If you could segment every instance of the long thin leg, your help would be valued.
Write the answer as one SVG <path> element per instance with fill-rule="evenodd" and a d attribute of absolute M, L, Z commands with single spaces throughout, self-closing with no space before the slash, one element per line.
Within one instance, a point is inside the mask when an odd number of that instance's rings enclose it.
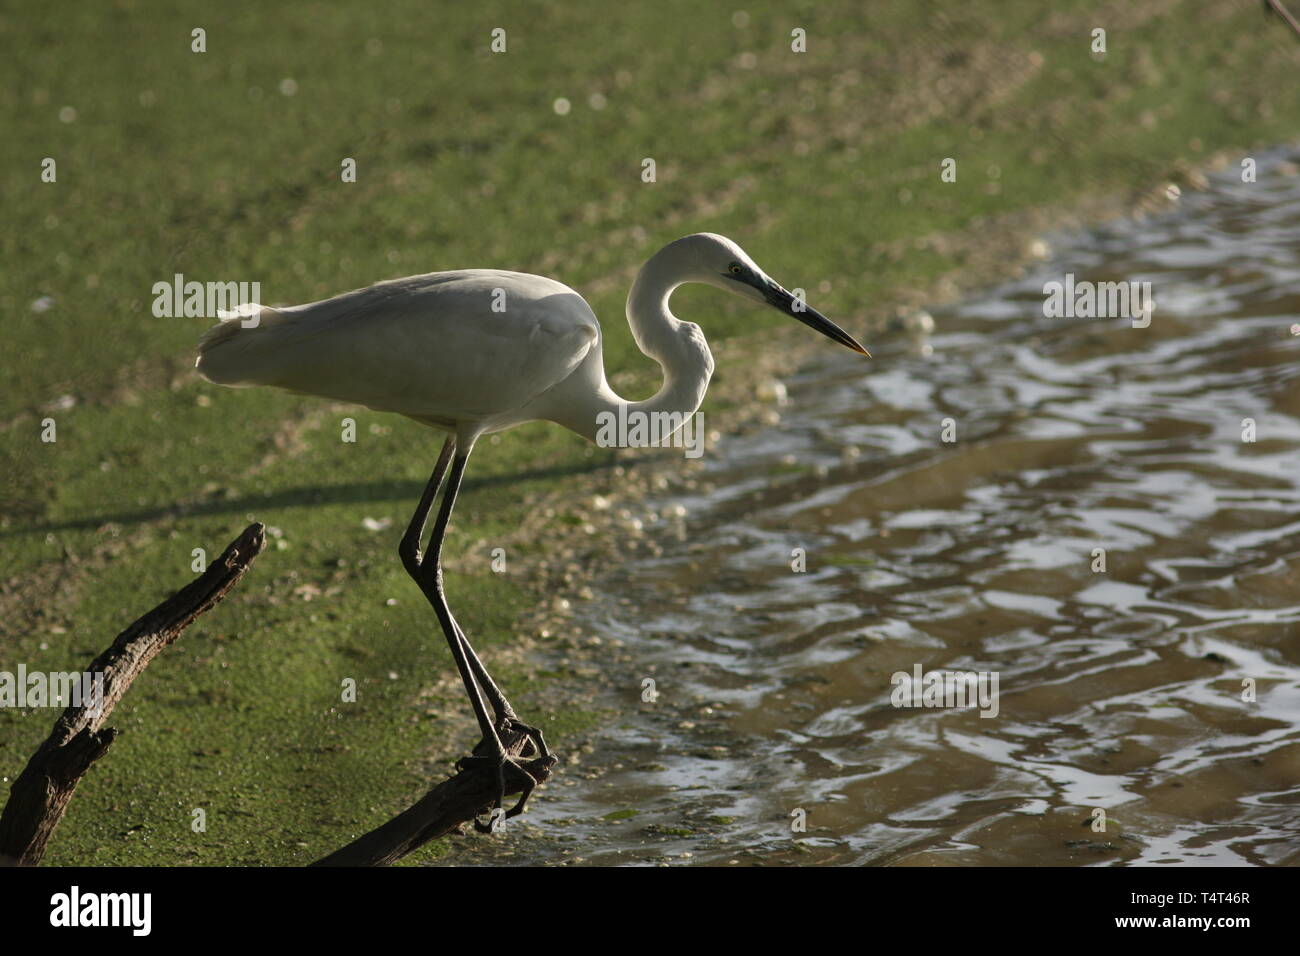
<path fill-rule="evenodd" d="M 417 582 L 432 605 L 441 625 L 475 712 L 484 740 L 490 744 L 493 753 L 504 751 L 492 722 L 487 715 L 480 690 L 469 664 L 465 649 L 445 598 L 440 558 L 442 545 L 466 464 L 467 457 L 455 453 L 452 463 L 447 485 L 435 522 L 429 548 L 420 564 Z"/>
<path fill-rule="evenodd" d="M 401 543 L 399 550 L 404 566 L 433 606 L 452 652 L 483 737 L 473 759 L 491 762 L 497 774 L 498 796 L 493 807 L 493 822 L 486 825 L 475 820 L 476 829 L 490 831 L 503 800 L 505 764 L 509 761 L 494 724 L 488 719 L 480 688 L 487 694 L 502 730 L 516 727 L 528 734 L 535 750 L 541 757 L 549 755 L 539 730 L 522 724 L 478 658 L 453 617 L 445 597 L 440 559 L 442 545 L 469 455 L 455 454 L 455 439 L 448 438 Z M 419 546 L 427 519 L 450 460 L 451 471 L 426 555 L 421 556 Z M 522 811 L 533 787 L 525 786 L 521 799 L 505 816 L 513 816 Z M 524 778 L 531 783 L 531 777 L 524 771 Z"/>
<path fill-rule="evenodd" d="M 429 513 L 455 449 L 455 439 L 449 436 L 444 443 L 437 462 L 399 547 L 399 552 L 408 573 L 421 587 L 421 570 L 423 563 L 420 546 Z M 515 727 L 528 735 L 536 756 L 546 757 L 550 755 L 540 729 L 522 723 L 505 697 L 480 660 L 448 607 L 448 614 L 468 661 L 470 669 L 494 713 L 497 724 Z M 437 553 L 434 560 L 440 565 Z"/>

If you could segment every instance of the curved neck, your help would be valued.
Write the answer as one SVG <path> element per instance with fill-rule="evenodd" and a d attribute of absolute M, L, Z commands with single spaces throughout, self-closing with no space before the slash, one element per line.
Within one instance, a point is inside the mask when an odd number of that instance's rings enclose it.
<path fill-rule="evenodd" d="M 691 278 L 665 249 L 647 261 L 638 274 L 629 292 L 626 307 L 627 321 L 640 351 L 657 361 L 665 374 L 663 384 L 653 397 L 643 401 L 629 401 L 617 395 L 608 385 L 601 365 L 593 393 L 589 390 L 581 420 L 562 423 L 591 440 L 604 445 L 609 433 L 602 431 L 602 423 L 608 423 L 612 414 L 615 421 L 632 422 L 643 417 L 661 438 L 670 435 L 692 418 L 702 403 L 714 369 L 712 356 L 698 326 L 678 320 L 670 311 L 668 301 L 672 291 Z"/>

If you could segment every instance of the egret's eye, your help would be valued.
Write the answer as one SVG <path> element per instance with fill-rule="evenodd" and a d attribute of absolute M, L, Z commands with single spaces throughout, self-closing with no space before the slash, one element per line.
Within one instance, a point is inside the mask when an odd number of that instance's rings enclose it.
<path fill-rule="evenodd" d="M 738 263 L 734 262 L 729 266 L 729 272 L 733 275 L 738 276 L 742 274 L 743 270 L 742 266 Z"/>

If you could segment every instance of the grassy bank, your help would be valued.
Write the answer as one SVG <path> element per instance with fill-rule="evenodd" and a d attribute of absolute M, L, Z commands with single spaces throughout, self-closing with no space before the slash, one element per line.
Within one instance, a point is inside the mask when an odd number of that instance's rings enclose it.
<path fill-rule="evenodd" d="M 1022 212 L 1149 190 L 1215 152 L 1294 138 L 1300 41 L 1252 1 L 899 3 L 793 3 L 611 5 L 607 3 L 428 5 L 87 3 L 0 13 L 5 45 L 0 172 L 6 214 L 0 292 L 7 342 L 0 366 L 0 669 L 79 669 L 133 618 L 190 578 L 193 548 L 215 554 L 253 517 L 274 527 L 272 544 L 240 591 L 156 660 L 113 718 L 125 734 L 83 783 L 51 848 L 49 863 L 306 863 L 394 813 L 474 741 L 437 623 L 395 560 L 396 541 L 436 454 L 439 437 L 403 419 L 288 395 L 217 389 L 192 374 L 192 344 L 209 321 L 152 316 L 152 284 L 172 278 L 259 281 L 267 303 L 306 302 L 392 276 L 474 265 L 551 274 L 585 293 L 605 325 L 607 366 L 625 394 L 652 391 L 655 368 L 637 354 L 622 318 L 622 300 L 637 265 L 667 239 L 703 229 L 733 236 L 770 272 L 855 332 L 902 297 L 933 289 L 1007 238 Z M 535 501 L 608 466 L 611 456 L 551 427 L 529 426 L 479 448 L 448 545 L 449 591 L 460 620 L 528 717 L 542 720 L 558 743 L 593 715 L 550 702 L 547 676 L 513 649 L 518 617 L 542 598 L 528 567 L 545 542 L 516 532 Z M 780 320 L 707 290 L 683 289 L 673 307 L 734 351 Z M 0 776 L 11 780 L 50 727 L 52 712 L 0 710 Z M 500 544 L 511 558 L 505 575 L 459 555 Z M 361 688 L 357 704 L 340 704 L 340 682 L 352 677 Z M 1105 56 L 1089 52 L 1095 27 L 1107 29 Z M 807 30 L 807 53 L 790 51 L 791 29 Z M 495 27 L 506 29 L 507 52 L 488 52 Z M 957 182 L 939 180 L 944 157 L 957 159 Z M 43 158 L 57 161 L 57 183 L 40 181 Z M 207 53 L 191 53 L 192 29 L 205 29 Z M 42 419 L 56 420 L 57 442 L 41 442 Z M 340 181 L 343 159 L 356 159 L 356 183 Z M 208 812 L 207 832 L 190 830 L 195 807 Z M 341 441 L 343 418 L 356 419 L 356 442 Z M 655 159 L 657 182 L 641 181 L 644 158 Z"/>

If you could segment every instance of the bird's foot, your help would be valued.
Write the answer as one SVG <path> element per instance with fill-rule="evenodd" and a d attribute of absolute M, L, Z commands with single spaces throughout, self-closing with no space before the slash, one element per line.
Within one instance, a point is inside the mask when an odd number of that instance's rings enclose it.
<path fill-rule="evenodd" d="M 504 741 L 513 736 L 523 736 L 527 738 L 531 749 L 525 756 L 546 758 L 550 756 L 550 752 L 546 744 L 540 728 L 525 724 L 512 714 L 500 718 L 497 724 L 497 731 L 500 738 Z"/>
<path fill-rule="evenodd" d="M 529 797 L 538 783 L 532 774 L 512 758 L 504 754 L 476 754 L 460 758 L 456 766 L 459 771 L 471 771 L 476 768 L 493 775 L 497 795 L 489 808 L 486 821 L 476 815 L 473 821 L 475 829 L 480 833 L 492 834 L 504 819 L 508 819 L 522 813 Z M 510 810 L 503 810 L 508 774 L 512 784 L 522 791 L 520 798 Z"/>
<path fill-rule="evenodd" d="M 503 702 L 503 706 L 496 709 L 497 717 L 494 725 L 497 738 L 507 751 L 520 737 L 528 739 L 529 751 L 521 756 L 531 759 L 544 758 L 551 756 L 540 728 L 523 723 L 509 707 L 508 703 Z M 496 752 L 497 744 L 484 736 L 471 752 L 476 756 L 491 756 Z"/>

